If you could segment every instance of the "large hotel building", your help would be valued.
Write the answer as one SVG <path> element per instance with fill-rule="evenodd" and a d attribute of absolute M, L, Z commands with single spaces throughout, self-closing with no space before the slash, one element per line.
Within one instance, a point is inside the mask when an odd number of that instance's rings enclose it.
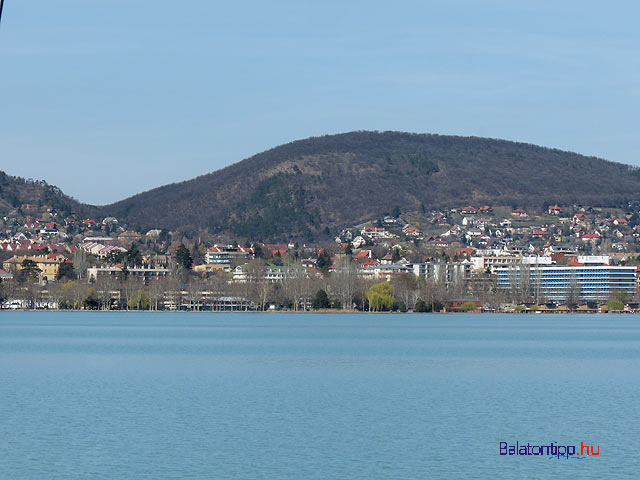
<path fill-rule="evenodd" d="M 583 301 L 594 300 L 606 300 L 616 293 L 622 292 L 632 295 L 636 292 L 636 266 L 610 266 L 608 257 L 579 257 L 566 265 L 517 264 L 494 267 L 494 273 L 498 276 L 497 285 L 499 289 L 525 291 L 538 301 L 563 301 L 572 296 Z"/>

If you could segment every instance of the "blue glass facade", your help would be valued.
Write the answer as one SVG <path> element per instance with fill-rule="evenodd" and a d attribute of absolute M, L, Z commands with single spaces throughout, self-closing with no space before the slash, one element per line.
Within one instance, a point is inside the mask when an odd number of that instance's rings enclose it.
<path fill-rule="evenodd" d="M 613 293 L 620 292 L 634 294 L 636 290 L 636 266 L 549 266 L 513 265 L 496 267 L 495 272 L 498 277 L 497 287 L 504 290 L 527 290 L 532 297 L 545 300 L 565 300 L 567 296 L 572 294 L 585 300 L 607 300 Z"/>

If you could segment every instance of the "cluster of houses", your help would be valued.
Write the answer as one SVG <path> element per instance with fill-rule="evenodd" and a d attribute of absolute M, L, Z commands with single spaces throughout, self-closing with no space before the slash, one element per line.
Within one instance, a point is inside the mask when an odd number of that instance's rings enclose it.
<path fill-rule="evenodd" d="M 609 211 L 580 206 L 561 207 L 557 204 L 546 207 L 543 212 L 533 213 L 521 208 L 497 209 L 487 206 L 467 206 L 446 211 L 434 211 L 418 222 L 387 218 L 341 231 L 335 240 L 339 247 L 353 249 L 358 272 L 365 278 L 391 280 L 395 274 L 412 273 L 449 284 L 459 282 L 472 286 L 479 279 L 491 279 L 494 288 L 512 291 L 527 289 L 546 300 L 565 301 L 571 290 L 578 290 L 582 299 L 605 300 L 614 294 L 623 293 L 631 296 L 636 293 L 638 281 L 636 266 L 640 257 L 640 222 L 637 205 L 629 205 L 627 211 Z M 378 246 L 385 246 L 388 254 L 376 257 L 374 252 Z"/>
<path fill-rule="evenodd" d="M 81 251 L 95 258 L 99 262 L 112 252 L 126 252 L 134 242 L 141 240 L 144 236 L 136 232 L 128 231 L 120 225 L 115 217 L 106 217 L 100 221 L 89 218 L 79 219 L 72 216 L 61 218 L 56 210 L 50 207 L 37 207 L 36 205 L 24 204 L 20 209 L 0 218 L 0 253 L 3 257 L 0 281 L 9 281 L 20 271 L 25 260 L 33 262 L 39 271 L 40 281 L 44 283 L 55 281 L 62 264 L 71 263 L 77 252 Z M 159 229 L 147 232 L 147 236 L 158 235 Z M 26 212 L 30 213 L 25 215 L 17 212 Z"/>
<path fill-rule="evenodd" d="M 379 222 L 343 230 L 335 239 L 338 244 L 348 243 L 355 249 L 383 241 L 391 244 L 400 243 L 404 240 L 420 240 L 424 245 L 443 249 L 467 246 L 472 248 L 535 253 L 552 248 L 569 248 L 574 250 L 604 253 L 617 252 L 635 253 L 640 251 L 640 221 L 637 211 L 618 214 L 581 206 L 574 206 L 564 209 L 557 205 L 551 205 L 541 214 L 532 214 L 523 209 L 517 208 L 498 216 L 490 206 L 468 206 L 447 211 L 432 212 L 426 222 L 405 223 L 397 219 L 386 218 Z"/>
<path fill-rule="evenodd" d="M 640 221 L 637 204 L 624 209 L 598 209 L 576 205 L 570 206 L 549 205 L 539 213 L 527 209 L 468 205 L 463 207 L 417 214 L 410 213 L 386 217 L 342 230 L 332 245 L 300 246 L 295 242 L 273 244 L 257 243 L 252 244 L 220 243 L 209 244 L 193 264 L 193 271 L 203 276 L 226 275 L 230 282 L 243 283 L 257 275 L 250 264 L 255 257 L 265 258 L 259 274 L 267 281 L 277 283 L 293 275 L 317 278 L 345 268 L 351 268 L 359 278 L 369 281 L 392 281 L 400 275 L 410 274 L 466 294 L 471 293 L 478 284 L 494 290 L 515 291 L 544 300 L 561 302 L 576 292 L 585 300 L 605 300 L 615 293 L 636 294 L 638 282 L 636 266 L 640 249 Z M 102 278 L 121 279 L 124 271 L 121 265 L 108 264 L 106 260 L 128 252 L 134 244 L 153 243 L 156 253 L 143 252 L 144 261 L 127 269 L 128 278 L 141 278 L 147 285 L 155 279 L 168 277 L 176 259 L 170 262 L 171 240 L 158 229 L 141 233 L 128 230 L 111 216 L 100 220 L 67 218 L 59 219 L 54 209 L 45 209 L 38 216 L 2 217 L 0 224 L 0 253 L 3 257 L 0 281 L 7 281 L 20 272 L 26 259 L 37 265 L 42 284 L 55 281 L 63 264 L 72 262 L 81 253 L 93 259 L 87 267 L 87 277 L 93 282 Z"/>

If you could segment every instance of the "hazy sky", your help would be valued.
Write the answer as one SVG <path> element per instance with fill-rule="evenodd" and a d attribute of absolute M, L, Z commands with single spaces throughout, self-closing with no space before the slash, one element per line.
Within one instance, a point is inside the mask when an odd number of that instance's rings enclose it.
<path fill-rule="evenodd" d="M 0 32 L 0 169 L 14 175 L 47 180 L 83 202 L 108 203 L 149 188 L 207 173 L 282 143 L 310 136 L 356 130 L 393 130 L 493 137 L 529 142 L 633 164 L 640 164 L 640 37 L 638 1 L 444 1 L 244 1 L 186 0 L 182 2 L 123 0 L 6 0 Z"/>

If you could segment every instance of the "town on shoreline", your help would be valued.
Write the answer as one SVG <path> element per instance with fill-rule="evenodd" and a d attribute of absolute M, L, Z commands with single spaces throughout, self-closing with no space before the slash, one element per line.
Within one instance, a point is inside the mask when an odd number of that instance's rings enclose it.
<path fill-rule="evenodd" d="M 538 211 L 509 207 L 469 206 L 429 212 L 402 212 L 396 207 L 385 216 L 335 232 L 333 239 L 309 244 L 293 238 L 281 243 L 270 243 L 224 234 L 156 229 L 138 231 L 112 217 L 94 219 L 59 213 L 47 205 L 22 205 L 0 219 L 0 305 L 2 309 L 27 310 L 276 311 L 309 312 L 512 312 L 516 313 L 639 312 L 637 267 L 640 262 L 640 204 L 631 201 L 616 208 L 546 205 Z"/>

